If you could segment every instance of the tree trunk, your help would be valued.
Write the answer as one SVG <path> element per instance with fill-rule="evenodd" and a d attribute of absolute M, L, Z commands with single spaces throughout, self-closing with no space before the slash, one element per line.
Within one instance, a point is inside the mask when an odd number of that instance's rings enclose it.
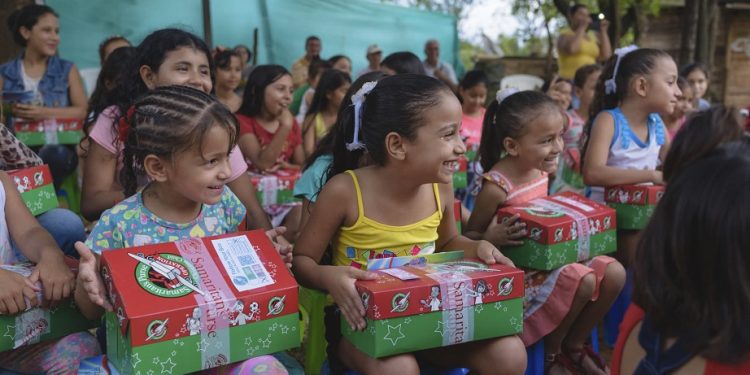
<path fill-rule="evenodd" d="M 711 8 L 710 6 L 711 0 L 700 0 L 699 11 L 699 16 L 697 28 L 695 56 L 695 61 L 705 63 L 707 63 L 709 54 L 710 18 L 710 12 Z"/>
<path fill-rule="evenodd" d="M 697 24 L 698 22 L 700 0 L 685 0 L 685 4 L 683 16 L 683 26 L 681 38 L 681 44 L 678 59 L 680 65 L 684 65 L 692 62 L 694 58 Z"/>
<path fill-rule="evenodd" d="M 610 36 L 610 40 L 613 51 L 620 46 L 620 37 L 623 31 L 622 28 L 622 22 L 619 9 L 619 0 L 608 0 L 609 5 L 608 7 L 610 14 L 606 16 L 610 19 L 610 30 L 609 28 Z"/>
<path fill-rule="evenodd" d="M 710 18 L 709 23 L 707 40 L 708 38 L 708 47 L 707 49 L 708 53 L 707 58 L 705 61 L 709 68 L 709 71 L 712 71 L 714 66 L 715 54 L 717 39 L 720 13 L 718 5 L 716 0 L 708 0 L 709 6 L 709 12 L 707 12 Z"/>

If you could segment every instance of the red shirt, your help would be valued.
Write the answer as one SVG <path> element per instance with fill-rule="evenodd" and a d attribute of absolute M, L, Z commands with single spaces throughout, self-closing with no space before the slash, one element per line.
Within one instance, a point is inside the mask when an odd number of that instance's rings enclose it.
<path fill-rule="evenodd" d="M 272 133 L 267 130 L 254 118 L 239 114 L 236 115 L 240 125 L 239 133 L 240 137 L 246 134 L 254 134 L 258 139 L 262 149 L 269 145 L 276 133 Z M 294 153 L 295 148 L 302 144 L 302 139 L 301 130 L 296 120 L 294 120 L 292 129 L 288 135 L 285 143 L 283 144 L 280 155 L 278 156 L 277 161 L 281 161 L 290 162 Z M 249 159 L 247 164 L 250 164 Z"/>
<path fill-rule="evenodd" d="M 620 326 L 617 341 L 613 353 L 611 371 L 613 375 L 619 375 L 625 343 L 632 331 L 643 319 L 645 315 L 644 311 L 639 307 L 634 304 L 631 304 L 625 314 Z M 750 373 L 750 362 L 745 362 L 735 366 L 721 364 L 711 360 L 706 360 L 705 368 L 703 374 L 708 375 L 737 375 Z"/>

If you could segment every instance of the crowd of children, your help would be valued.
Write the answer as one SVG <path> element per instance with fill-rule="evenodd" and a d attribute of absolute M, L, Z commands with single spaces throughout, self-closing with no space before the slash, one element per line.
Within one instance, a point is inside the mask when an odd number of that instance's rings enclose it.
<path fill-rule="evenodd" d="M 85 136 L 77 146 L 47 146 L 31 150 L 13 136 L 13 128 L 0 125 L 3 171 L 49 163 L 56 185 L 76 170 L 68 165 L 77 158 L 82 192 L 80 214 L 93 224 L 86 235 L 76 214 L 60 209 L 33 217 L 7 173 L 0 171 L 0 315 L 13 315 L 41 305 L 46 309 L 71 297 L 86 318 L 96 320 L 112 307 L 100 274 L 100 255 L 106 251 L 263 228 L 301 286 L 326 292 L 330 301 L 324 312 L 330 372 L 418 374 L 424 364 L 448 368 L 461 367 L 478 374 L 522 374 L 527 366 L 526 348 L 543 341 L 545 372 L 551 374 L 687 373 L 736 374 L 750 371 L 750 329 L 743 319 L 750 314 L 748 230 L 750 151 L 740 112 L 721 105 L 711 107 L 706 99 L 709 71 L 698 63 L 680 69 L 665 51 L 631 46 L 618 49 L 605 63 L 580 66 L 571 81 L 555 77 L 542 91 L 502 90 L 493 95 L 486 74 L 469 70 L 454 89 L 425 73 L 422 61 L 409 51 L 387 55 L 378 69 L 353 80 L 351 59 L 339 54 L 325 61 L 317 57 L 294 71 L 307 73 L 296 89 L 292 73 L 281 65 L 246 66 L 241 50 L 222 49 L 212 52 L 202 38 L 173 27 L 152 32 L 134 48 L 124 37 L 108 37 L 99 48 L 102 68 L 87 108 L 76 66 L 57 57 L 58 19 L 51 7 L 31 4 L 15 13 L 9 25 L 24 53 L 0 67 L 1 93 L 33 92 L 35 101 L 12 105 L 11 121 L 74 117 L 82 119 Z M 524 268 L 523 332 L 517 336 L 494 338 L 379 358 L 370 357 L 341 334 L 341 322 L 357 332 L 366 329 L 365 308 L 354 282 L 377 277 L 365 267 L 371 255 L 416 256 L 457 249 L 488 264 L 514 265 L 502 252 L 529 240 L 530 233 L 518 214 L 499 222 L 497 209 L 520 205 L 561 192 L 575 192 L 602 204 L 607 186 L 666 183 L 664 195 L 645 230 L 617 229 L 617 250 L 612 256 L 598 255 L 549 270 Z M 80 361 L 107 349 L 92 334 L 82 332 L 0 353 L 0 368 L 23 373 L 75 373 Z M 593 347 L 589 333 L 600 324 L 623 289 L 634 287 L 633 303 L 626 315 L 610 365 Z M 299 175 L 292 192 L 298 203 L 260 203 L 251 176 Z M 287 373 L 274 356 L 260 356 L 213 370 L 217 373 Z M 469 162 L 469 188 L 454 192 L 451 181 L 467 154 L 476 154 Z M 463 200 L 464 230 L 455 227 L 454 199 Z M 78 258 L 77 275 L 70 271 L 65 255 Z M 626 273 L 634 274 L 634 286 L 626 285 Z M 376 44 L 367 53 L 381 54 Z"/>

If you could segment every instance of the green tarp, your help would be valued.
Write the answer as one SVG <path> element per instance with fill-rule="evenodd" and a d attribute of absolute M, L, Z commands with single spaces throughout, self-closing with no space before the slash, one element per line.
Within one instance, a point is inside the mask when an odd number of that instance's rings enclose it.
<path fill-rule="evenodd" d="M 458 41 L 455 17 L 366 0 L 211 0 L 210 5 L 213 44 L 231 46 L 242 43 L 252 47 L 253 28 L 258 28 L 258 64 L 275 63 L 290 67 L 295 60 L 304 54 L 304 40 L 309 35 L 318 35 L 323 41 L 322 57 L 328 57 L 337 54 L 345 54 L 352 59 L 354 73 L 366 66 L 365 49 L 369 44 L 378 43 L 384 52 L 384 57 L 391 52 L 410 50 L 422 59 L 424 42 L 433 37 L 441 43 L 441 59 L 456 65 L 458 61 Z M 100 42 L 109 35 L 121 35 L 138 44 L 149 32 L 166 27 L 180 27 L 203 37 L 203 2 L 199 0 L 106 0 L 99 1 L 81 0 L 47 0 L 46 4 L 54 8 L 60 16 L 61 39 L 60 56 L 75 62 L 81 68 L 97 67 L 99 63 L 97 48 Z"/>

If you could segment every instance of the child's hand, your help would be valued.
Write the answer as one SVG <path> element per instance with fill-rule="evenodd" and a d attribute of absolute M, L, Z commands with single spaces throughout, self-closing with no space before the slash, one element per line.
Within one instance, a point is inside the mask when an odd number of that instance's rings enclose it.
<path fill-rule="evenodd" d="M 45 304 L 51 302 L 53 305 L 62 300 L 69 297 L 75 288 L 75 276 L 65 263 L 61 252 L 58 251 L 54 252 L 48 252 L 43 255 L 28 279 L 33 283 L 41 282 L 44 295 L 44 300 Z"/>
<path fill-rule="evenodd" d="M 0 269 L 0 315 L 13 315 L 17 313 L 22 312 L 39 304 L 36 293 L 39 291 L 38 287 L 27 278 L 15 272 L 9 271 L 4 269 Z M 28 299 L 28 306 L 26 301 Z"/>
<path fill-rule="evenodd" d="M 664 184 L 663 175 L 662 171 L 654 170 L 653 172 L 652 170 L 652 175 L 651 182 L 658 185 L 662 185 Z"/>
<path fill-rule="evenodd" d="M 292 264 L 292 245 L 282 236 L 286 231 L 286 227 L 280 226 L 267 231 L 266 230 L 266 234 L 273 243 L 277 251 L 282 258 L 288 268 L 291 268 Z"/>
<path fill-rule="evenodd" d="M 88 247 L 83 243 L 79 241 L 74 245 L 80 256 L 78 275 L 77 279 L 79 285 L 82 286 L 91 302 L 109 311 L 113 310 L 112 306 L 106 297 L 104 284 L 99 273 L 99 266 L 96 257 Z"/>
<path fill-rule="evenodd" d="M 332 296 L 352 330 L 357 330 L 361 331 L 366 328 L 365 313 L 365 309 L 361 300 L 354 286 L 356 280 L 372 280 L 376 278 L 376 274 L 347 266 L 333 266 L 326 269 L 322 276 L 324 284 L 328 293 Z"/>
<path fill-rule="evenodd" d="M 477 250 L 477 257 L 478 257 L 487 264 L 493 264 L 498 263 L 507 265 L 514 266 L 513 262 L 508 258 L 503 255 L 495 246 L 484 240 L 480 240 Z"/>
<path fill-rule="evenodd" d="M 500 223 L 493 217 L 483 236 L 483 239 L 498 247 L 505 246 L 513 246 L 522 245 L 523 241 L 520 240 L 527 234 L 526 229 L 526 224 L 518 220 L 520 216 L 519 214 L 515 214 L 504 222 Z"/>
<path fill-rule="evenodd" d="M 290 111 L 285 109 L 284 109 L 281 114 L 279 118 L 280 126 L 285 128 L 290 129 L 293 127 L 294 121 L 294 117 Z"/>

